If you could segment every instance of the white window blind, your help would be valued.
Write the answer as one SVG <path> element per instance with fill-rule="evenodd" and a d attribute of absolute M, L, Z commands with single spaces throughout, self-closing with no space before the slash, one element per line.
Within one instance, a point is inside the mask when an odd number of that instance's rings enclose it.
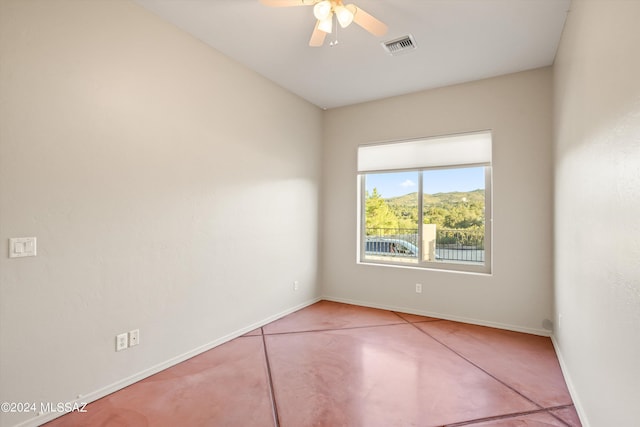
<path fill-rule="evenodd" d="M 358 147 L 358 173 L 391 170 L 417 169 L 432 167 L 475 165 L 491 165 L 491 131 L 429 138 L 412 141 L 363 145 Z"/>

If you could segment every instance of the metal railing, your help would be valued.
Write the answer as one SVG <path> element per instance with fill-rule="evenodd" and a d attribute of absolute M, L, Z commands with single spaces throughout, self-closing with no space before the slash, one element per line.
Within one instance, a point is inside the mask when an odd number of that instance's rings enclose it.
<path fill-rule="evenodd" d="M 484 229 L 436 229 L 435 257 L 437 261 L 484 262 Z M 385 246 L 379 243 L 383 241 L 401 241 L 406 242 L 417 249 L 420 245 L 420 241 L 417 228 L 366 228 L 366 249 L 366 253 L 374 253 L 378 255 L 385 250 Z M 417 258 L 417 253 L 409 255 Z M 394 256 L 391 252 L 388 256 Z"/>
<path fill-rule="evenodd" d="M 480 262 L 484 262 L 484 229 L 438 229 L 436 232 L 436 258 L 442 260 Z"/>

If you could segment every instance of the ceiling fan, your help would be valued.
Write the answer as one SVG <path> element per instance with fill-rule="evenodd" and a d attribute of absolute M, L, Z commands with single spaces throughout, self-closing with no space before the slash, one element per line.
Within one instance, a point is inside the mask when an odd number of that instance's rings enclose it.
<path fill-rule="evenodd" d="M 318 47 L 323 45 L 326 35 L 332 32 L 333 28 L 334 16 L 342 28 L 345 28 L 354 22 L 372 34 L 378 36 L 384 35 L 388 29 L 387 25 L 358 7 L 352 4 L 344 5 L 342 0 L 259 0 L 262 4 L 273 7 L 308 6 L 314 5 L 313 12 L 317 21 L 313 31 L 309 42 L 309 46 Z"/>

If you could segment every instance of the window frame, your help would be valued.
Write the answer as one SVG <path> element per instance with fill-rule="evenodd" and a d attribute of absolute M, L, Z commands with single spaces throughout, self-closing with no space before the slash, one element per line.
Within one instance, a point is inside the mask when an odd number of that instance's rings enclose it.
<path fill-rule="evenodd" d="M 359 197 L 357 204 L 358 209 L 357 246 L 357 263 L 364 265 L 378 265 L 408 268 L 491 275 L 493 270 L 492 254 L 493 248 L 492 242 L 493 226 L 492 161 L 487 162 L 464 164 L 459 165 L 451 164 L 444 166 L 433 166 L 417 168 L 380 170 L 372 170 L 357 173 L 357 185 Z M 423 243 L 419 237 L 418 246 L 417 262 L 400 262 L 392 260 L 366 259 L 366 176 L 369 174 L 407 172 L 417 172 L 419 176 L 418 189 L 418 236 L 423 236 L 424 207 L 423 174 L 428 171 L 435 170 L 468 168 L 469 167 L 484 167 L 485 194 L 484 248 L 484 260 L 483 264 L 448 261 L 433 261 L 423 260 Z M 396 141 L 401 143 L 406 141 Z"/>

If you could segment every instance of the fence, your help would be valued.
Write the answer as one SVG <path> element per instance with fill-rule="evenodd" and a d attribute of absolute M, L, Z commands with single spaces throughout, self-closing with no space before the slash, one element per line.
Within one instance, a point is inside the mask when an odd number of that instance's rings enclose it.
<path fill-rule="evenodd" d="M 476 262 L 484 262 L 484 229 L 443 229 L 436 229 L 436 244 L 435 253 L 437 261 L 453 261 Z M 420 244 L 417 228 L 366 228 L 366 238 L 367 242 L 386 240 L 392 239 L 404 241 L 409 243 L 417 248 Z M 370 244 L 367 244 L 367 252 L 369 252 Z M 412 254 L 417 258 L 418 254 Z"/>

